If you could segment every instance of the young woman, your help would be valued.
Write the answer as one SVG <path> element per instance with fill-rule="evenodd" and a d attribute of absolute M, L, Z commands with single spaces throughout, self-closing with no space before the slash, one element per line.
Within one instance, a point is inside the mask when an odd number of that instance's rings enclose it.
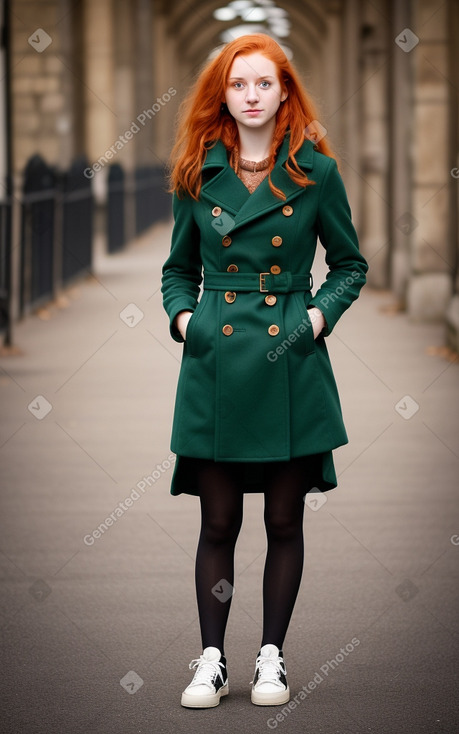
<path fill-rule="evenodd" d="M 302 576 L 304 497 L 310 489 L 325 491 L 337 486 L 331 450 L 348 442 L 325 340 L 364 284 L 367 265 L 359 251 L 346 194 L 336 163 L 324 137 L 314 144 L 304 131 L 318 116 L 281 47 L 265 34 L 253 34 L 232 41 L 203 70 L 185 105 L 172 158 L 173 209 L 175 221 L 170 255 L 163 267 L 162 291 L 173 340 L 185 343 L 176 399 L 171 448 L 178 455 L 170 493 L 199 495 L 202 523 L 196 558 L 195 579 L 203 652 L 189 667 L 197 671 L 181 698 L 183 707 L 214 707 L 228 691 L 224 638 L 233 589 L 235 544 L 241 526 L 244 492 L 263 492 L 267 550 L 263 581 L 263 633 L 250 696 L 256 705 L 284 704 L 290 699 L 282 648 Z M 327 253 L 328 275 L 313 297 L 310 273 L 318 236 Z"/>

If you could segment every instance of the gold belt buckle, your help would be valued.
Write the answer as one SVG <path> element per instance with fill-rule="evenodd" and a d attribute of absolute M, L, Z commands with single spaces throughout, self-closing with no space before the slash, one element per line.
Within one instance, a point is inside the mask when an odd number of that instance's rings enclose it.
<path fill-rule="evenodd" d="M 268 292 L 270 290 L 266 288 L 265 280 L 266 276 L 270 275 L 270 273 L 268 272 L 264 272 L 259 274 L 259 292 L 264 293 Z"/>

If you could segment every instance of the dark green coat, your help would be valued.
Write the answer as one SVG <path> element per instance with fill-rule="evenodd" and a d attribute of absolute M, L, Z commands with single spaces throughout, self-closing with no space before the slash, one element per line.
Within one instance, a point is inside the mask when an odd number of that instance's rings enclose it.
<path fill-rule="evenodd" d="M 288 135 L 283 143 L 271 175 L 273 183 L 287 195 L 284 201 L 271 194 L 267 177 L 251 195 L 229 165 L 226 150 L 220 141 L 209 150 L 203 168 L 203 182 L 199 203 L 188 197 L 180 200 L 174 194 L 173 209 L 175 222 L 170 255 L 163 267 L 162 293 L 174 340 L 183 341 L 172 322 L 179 311 L 187 309 L 194 312 L 189 322 L 177 390 L 171 448 L 178 456 L 171 493 L 197 493 L 192 481 L 180 468 L 180 457 L 186 456 L 226 461 L 266 462 L 313 454 L 321 454 L 321 472 L 313 481 L 322 490 L 337 486 L 331 450 L 348 442 L 342 417 L 339 399 L 325 341 L 342 314 L 357 297 L 364 282 L 368 265 L 360 253 L 345 189 L 334 159 L 317 152 L 307 139 L 295 158 L 315 184 L 303 188 L 292 182 L 284 166 L 288 153 Z M 329 273 L 313 297 L 307 282 L 319 237 L 325 249 Z M 306 307 L 317 306 L 324 315 L 328 326 L 315 341 Z M 273 265 L 280 273 L 263 278 L 260 291 L 259 273 L 269 273 Z M 292 275 L 305 275 L 291 292 Z M 198 299 L 204 269 L 204 288 L 202 298 Z"/>

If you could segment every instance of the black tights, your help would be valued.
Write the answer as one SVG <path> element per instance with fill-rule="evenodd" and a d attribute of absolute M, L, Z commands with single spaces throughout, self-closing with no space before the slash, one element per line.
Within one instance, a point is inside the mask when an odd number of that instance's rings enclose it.
<path fill-rule="evenodd" d="M 198 471 L 199 491 L 202 523 L 196 558 L 195 577 L 197 598 L 203 649 L 208 646 L 216 646 L 224 655 L 224 637 L 232 597 L 231 592 L 234 581 L 234 552 L 243 517 L 243 467 L 238 464 L 200 461 Z M 302 458 L 284 462 L 273 462 L 265 472 L 267 478 L 264 487 L 265 506 L 264 517 L 267 539 L 267 552 L 263 580 L 263 632 L 261 645 L 269 643 L 282 647 L 296 599 L 301 579 L 304 559 L 303 528 L 304 497 L 307 477 L 307 463 Z"/>

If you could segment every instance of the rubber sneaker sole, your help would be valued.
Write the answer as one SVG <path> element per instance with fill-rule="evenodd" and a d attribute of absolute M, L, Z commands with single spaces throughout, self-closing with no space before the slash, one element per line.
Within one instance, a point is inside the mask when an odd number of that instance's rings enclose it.
<path fill-rule="evenodd" d="M 269 692 L 271 693 L 256 691 L 253 687 L 251 693 L 251 702 L 256 705 L 262 706 L 279 705 L 287 703 L 290 698 L 290 691 L 288 686 L 285 691 Z"/>
<path fill-rule="evenodd" d="M 192 708 L 204 708 L 215 707 L 219 705 L 221 697 L 229 694 L 229 686 L 227 681 L 215 694 L 203 695 L 198 695 L 188 694 L 185 692 L 182 693 L 181 702 L 181 706 Z"/>

